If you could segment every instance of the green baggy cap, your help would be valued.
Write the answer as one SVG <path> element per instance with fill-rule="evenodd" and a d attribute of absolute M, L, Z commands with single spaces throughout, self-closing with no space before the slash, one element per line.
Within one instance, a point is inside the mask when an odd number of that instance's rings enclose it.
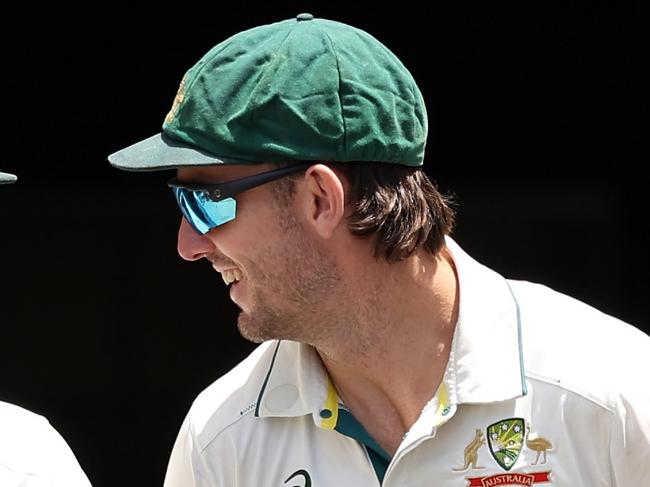
<path fill-rule="evenodd" d="M 0 184 L 10 184 L 16 181 L 17 179 L 16 175 L 0 172 Z"/>
<path fill-rule="evenodd" d="M 412 76 L 392 52 L 368 33 L 345 24 L 301 14 L 297 18 L 258 27 L 238 33 L 214 47 L 185 74 L 171 109 L 164 122 L 161 133 L 110 155 L 111 164 L 122 169 L 140 171 L 165 169 L 187 166 L 273 162 L 289 162 L 298 160 L 331 161 L 363 161 L 393 163 L 409 166 L 422 166 L 427 133 L 427 117 L 423 98 Z"/>

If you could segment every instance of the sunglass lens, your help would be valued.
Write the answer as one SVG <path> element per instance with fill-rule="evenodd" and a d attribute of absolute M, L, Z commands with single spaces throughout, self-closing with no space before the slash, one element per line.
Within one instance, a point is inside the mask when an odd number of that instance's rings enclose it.
<path fill-rule="evenodd" d="M 183 215 L 196 231 L 202 235 L 207 233 L 212 229 L 234 219 L 236 215 L 236 202 L 233 198 L 229 198 L 216 202 L 211 200 L 201 191 L 193 191 L 181 188 L 172 188 L 181 211 Z"/>

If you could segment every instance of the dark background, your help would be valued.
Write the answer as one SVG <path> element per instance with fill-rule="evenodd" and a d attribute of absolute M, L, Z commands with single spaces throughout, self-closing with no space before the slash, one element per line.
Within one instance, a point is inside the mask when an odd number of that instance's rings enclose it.
<path fill-rule="evenodd" d="M 160 14 L 164 22 L 132 17 L 131 12 L 76 12 L 84 21 L 67 20 L 65 13 L 36 29 L 28 15 L 5 21 L 17 23 L 19 35 L 3 33 L 3 149 L 0 170 L 18 173 L 19 184 L 0 188 L 0 318 L 2 339 L 0 399 L 13 402 L 44 415 L 66 438 L 95 486 L 160 485 L 176 432 L 195 395 L 245 356 L 254 347 L 240 338 L 235 327 L 236 309 L 227 297 L 227 289 L 208 263 L 183 263 L 174 251 L 179 214 L 164 183 L 171 173 L 123 173 L 108 166 L 107 154 L 158 132 L 184 72 L 215 44 L 238 31 L 305 12 L 359 26 L 384 42 L 410 68 L 426 99 L 431 124 L 425 169 L 445 192 L 454 192 L 459 212 L 455 238 L 475 258 L 507 276 L 545 283 L 648 331 L 647 296 L 648 286 L 647 171 L 647 25 L 639 2 L 613 7 L 542 7 L 521 11 L 477 11 L 464 4 L 453 10 L 359 8 L 252 6 L 242 2 L 240 10 L 200 12 L 182 4 Z"/>

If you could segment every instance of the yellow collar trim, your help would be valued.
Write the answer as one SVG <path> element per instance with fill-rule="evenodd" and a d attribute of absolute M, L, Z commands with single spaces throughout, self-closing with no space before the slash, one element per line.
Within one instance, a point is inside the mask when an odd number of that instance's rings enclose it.
<path fill-rule="evenodd" d="M 339 400 L 338 395 L 332 381 L 328 377 L 328 386 L 327 397 L 322 411 L 321 412 L 321 428 L 333 430 L 337 424 L 338 418 L 338 406 Z M 332 414 L 328 417 L 323 417 L 322 412 L 324 411 L 328 411 Z"/>

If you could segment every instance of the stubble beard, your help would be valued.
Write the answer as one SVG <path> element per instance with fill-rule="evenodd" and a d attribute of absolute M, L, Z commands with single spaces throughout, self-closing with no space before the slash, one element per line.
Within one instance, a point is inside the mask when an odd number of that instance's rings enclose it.
<path fill-rule="evenodd" d="M 273 251 L 268 251 L 262 257 L 264 265 L 254 265 L 251 274 L 251 298 L 252 305 L 249 311 L 240 313 L 238 320 L 238 329 L 244 338 L 255 343 L 273 339 L 282 339 L 298 341 L 315 345 L 338 325 L 341 319 L 338 306 L 334 306 L 342 292 L 341 281 L 334 258 L 310 240 L 299 224 L 292 220 L 283 222 L 284 237 L 281 244 Z M 265 263 L 272 264 L 263 269 Z"/>

